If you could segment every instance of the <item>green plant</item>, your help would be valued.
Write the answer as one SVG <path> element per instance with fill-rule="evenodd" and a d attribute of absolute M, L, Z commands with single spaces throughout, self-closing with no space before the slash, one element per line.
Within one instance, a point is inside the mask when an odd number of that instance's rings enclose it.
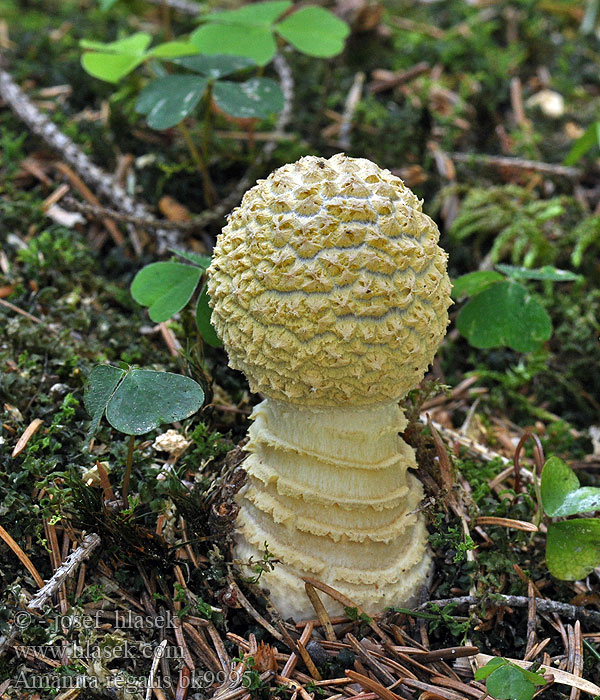
<path fill-rule="evenodd" d="M 543 281 L 547 283 L 574 281 L 581 279 L 577 274 L 547 266 L 534 270 L 506 265 L 497 265 L 495 270 L 481 270 L 466 274 L 454 281 L 452 296 L 456 299 L 464 296 L 472 297 L 461 309 L 456 320 L 457 328 L 474 347 L 487 348 L 507 346 L 519 352 L 531 352 L 540 348 L 543 342 L 549 339 L 552 333 L 552 324 L 549 314 L 518 280 L 525 279 Z"/>
<path fill-rule="evenodd" d="M 156 428 L 162 424 L 182 420 L 190 416 L 198 410 L 204 401 L 204 394 L 200 386 L 192 379 L 174 373 L 135 369 L 128 366 L 97 365 L 90 373 L 84 397 L 85 406 L 92 419 L 87 438 L 91 438 L 97 429 L 103 414 L 115 429 L 130 436 L 122 494 L 122 501 L 127 506 L 130 475 L 133 461 L 134 436 L 144 434 Z"/>
<path fill-rule="evenodd" d="M 303 53 L 317 57 L 333 57 L 343 49 L 345 39 L 349 33 L 348 25 L 323 8 L 315 6 L 303 7 L 281 19 L 294 4 L 289 0 L 276 0 L 274 1 L 254 3 L 235 10 L 218 12 L 204 15 L 200 20 L 204 23 L 190 35 L 190 40 L 201 52 L 209 54 L 220 53 L 242 55 L 254 59 L 258 65 L 265 65 L 271 61 L 277 49 L 276 34 Z"/>
<path fill-rule="evenodd" d="M 559 218 L 566 213 L 568 199 L 564 197 L 557 197 L 547 200 L 537 199 L 534 194 L 513 184 L 500 187 L 474 188 L 469 191 L 462 205 L 458 215 L 453 222 L 449 232 L 452 239 L 459 243 L 475 237 L 477 246 L 493 237 L 493 242 L 489 251 L 489 259 L 493 264 L 509 256 L 514 265 L 520 264 L 528 268 L 540 263 L 553 263 L 557 252 L 557 247 L 549 240 L 560 235 Z"/>
<path fill-rule="evenodd" d="M 192 264 L 186 264 L 174 261 L 153 263 L 142 268 L 133 279 L 130 289 L 132 296 L 140 305 L 148 307 L 150 318 L 157 323 L 164 322 L 183 309 L 190 301 L 211 261 L 208 257 L 195 254 L 173 251 Z M 210 322 L 211 312 L 207 290 L 204 285 L 197 299 L 195 311 L 196 325 L 204 341 L 214 347 L 220 347 L 221 343 Z"/>
<path fill-rule="evenodd" d="M 218 108 L 231 116 L 241 118 L 263 118 L 280 111 L 284 105 L 283 94 L 278 84 L 269 78 L 254 77 L 240 83 L 222 79 L 240 71 L 269 63 L 276 52 L 275 32 L 301 51 L 312 56 L 329 57 L 341 52 L 349 29 L 345 23 L 323 8 L 312 6 L 304 7 L 278 22 L 278 18 L 293 5 L 288 0 L 257 3 L 232 11 L 212 13 L 203 17 L 204 23 L 187 38 L 173 40 L 149 48 L 152 38 L 147 32 L 138 32 L 129 37 L 108 43 L 83 40 L 79 44 L 85 51 L 81 60 L 83 68 L 92 76 L 111 83 L 117 83 L 142 64 L 148 64 L 155 78 L 142 90 L 136 105 L 137 111 L 147 116 L 148 125 L 153 129 L 162 130 L 177 125 L 190 115 L 204 95 L 208 104 L 213 100 Z M 171 63 L 192 73 L 168 74 L 162 66 L 161 61 Z"/>
<path fill-rule="evenodd" d="M 546 547 L 546 563 L 551 574 L 562 580 L 576 580 L 584 578 L 600 564 L 600 518 L 579 518 L 569 520 L 553 521 L 548 524 Z M 564 517 L 600 510 L 600 487 L 581 487 L 577 476 L 564 461 L 554 455 L 546 461 L 541 475 L 540 496 L 544 512 L 549 518 Z"/>
<path fill-rule="evenodd" d="M 596 146 L 600 148 L 600 121 L 596 121 L 576 140 L 564 161 L 565 165 L 573 165 L 576 163 L 585 155 Z"/>
<path fill-rule="evenodd" d="M 504 658 L 495 657 L 491 659 L 486 665 L 476 671 L 474 680 L 485 680 L 487 693 L 497 700 L 531 700 L 538 687 L 546 685 L 546 679 L 541 675 L 541 671 L 532 671 L 526 670 Z"/>

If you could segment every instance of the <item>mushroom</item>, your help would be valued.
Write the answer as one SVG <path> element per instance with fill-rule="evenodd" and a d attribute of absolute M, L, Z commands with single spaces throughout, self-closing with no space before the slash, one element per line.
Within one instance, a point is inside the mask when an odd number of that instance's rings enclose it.
<path fill-rule="evenodd" d="M 369 613 L 381 611 L 385 606 L 409 603 L 427 580 L 431 569 L 424 518 L 417 509 L 423 495 L 421 483 L 408 470 L 416 467 L 414 452 L 399 435 L 408 425 L 398 400 L 421 381 L 446 331 L 451 286 L 446 270 L 447 254 L 437 245 L 439 233 L 434 221 L 422 212 L 422 203 L 396 176 L 367 160 L 338 154 L 329 159 L 309 156 L 279 168 L 248 191 L 218 238 L 208 282 L 213 324 L 228 353 L 230 366 L 245 373 L 252 390 L 266 397 L 253 411 L 245 467 L 249 480 L 240 492 L 235 553 L 240 560 L 259 559 L 265 544 L 280 563 L 260 580 L 284 617 L 314 617 L 302 577 L 316 578 L 341 592 Z M 342 609 L 332 602 L 326 606 L 333 615 Z"/>

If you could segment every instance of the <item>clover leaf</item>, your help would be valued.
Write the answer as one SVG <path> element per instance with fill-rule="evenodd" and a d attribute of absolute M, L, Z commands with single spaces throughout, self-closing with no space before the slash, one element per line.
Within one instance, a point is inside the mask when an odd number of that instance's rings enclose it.
<path fill-rule="evenodd" d="M 164 322 L 185 307 L 191 298 L 202 276 L 202 269 L 193 265 L 188 265 L 176 262 L 157 262 L 146 266 L 136 274 L 130 288 L 132 296 L 139 304 L 149 307 L 150 318 L 157 323 Z"/>
<path fill-rule="evenodd" d="M 287 0 L 274 0 L 267 2 L 258 2 L 235 10 L 218 12 L 206 15 L 202 18 L 204 23 L 191 34 L 190 38 L 203 54 L 232 54 L 250 57 L 260 65 L 265 65 L 271 61 L 277 49 L 274 33 L 278 34 L 298 50 L 311 56 L 324 57 L 331 57 L 341 52 L 350 29 L 347 24 L 325 9 L 315 6 L 300 8 L 280 21 L 276 22 L 293 4 Z"/>
<path fill-rule="evenodd" d="M 543 507 L 546 514 L 551 517 L 559 517 L 600 510 L 600 487 L 581 487 L 578 478 L 571 468 L 560 458 L 553 456 L 546 461 L 541 475 L 541 495 Z"/>
<path fill-rule="evenodd" d="M 170 423 L 188 418 L 200 408 L 204 400 L 204 394 L 200 386 L 191 378 L 168 372 L 115 367 L 111 365 L 98 365 L 91 371 L 84 397 L 85 407 L 92 417 L 88 438 L 94 434 L 103 415 L 116 430 L 129 435 L 139 435 L 149 432 L 164 423 Z"/>
<path fill-rule="evenodd" d="M 546 685 L 546 681 L 540 674 L 526 670 L 506 659 L 497 657 L 492 659 L 475 673 L 475 680 L 486 680 L 486 689 L 489 695 L 497 700 L 531 700 L 538 686 Z"/>
<path fill-rule="evenodd" d="M 583 519 L 575 519 L 552 523 L 548 525 L 546 548 L 546 564 L 551 574 L 560 580 L 579 580 L 584 578 L 593 571 L 600 563 L 600 519 L 594 518 L 587 518 Z"/>

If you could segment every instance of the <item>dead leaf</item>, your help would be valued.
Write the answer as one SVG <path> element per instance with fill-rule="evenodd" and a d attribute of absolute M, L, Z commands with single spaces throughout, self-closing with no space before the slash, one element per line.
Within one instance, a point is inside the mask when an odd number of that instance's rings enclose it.
<path fill-rule="evenodd" d="M 277 671 L 278 667 L 278 663 L 275 657 L 275 649 L 261 641 L 254 656 L 254 663 L 256 670 L 260 673 L 267 671 Z"/>
<path fill-rule="evenodd" d="M 160 198 L 158 205 L 160 212 L 170 221 L 186 221 L 190 220 L 190 214 L 187 208 L 178 202 L 171 196 L 166 195 Z"/>

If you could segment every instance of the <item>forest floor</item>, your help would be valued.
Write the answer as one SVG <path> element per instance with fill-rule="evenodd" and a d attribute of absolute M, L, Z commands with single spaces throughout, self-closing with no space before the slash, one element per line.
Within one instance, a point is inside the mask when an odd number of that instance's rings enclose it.
<path fill-rule="evenodd" d="M 188 135 L 206 147 L 203 156 L 215 189 L 211 195 L 180 130 L 153 130 L 133 107 L 146 75 L 142 68 L 115 85 L 95 79 L 82 70 L 80 40 L 112 41 L 142 30 L 162 40 L 192 31 L 191 2 L 0 0 L 0 699 L 145 698 L 149 678 L 155 678 L 154 698 L 379 698 L 485 698 L 485 681 L 472 678 L 489 656 L 530 662 L 543 673 L 536 689 L 547 699 L 600 695 L 600 567 L 578 582 L 558 580 L 548 572 L 545 556 L 548 519 L 542 520 L 534 482 L 545 457 L 558 456 L 574 470 L 583 486 L 600 486 L 600 166 L 597 137 L 564 165 L 574 143 L 600 120 L 598 2 L 389 2 L 342 0 L 330 7 L 352 27 L 343 52 L 331 59 L 314 58 L 286 49 L 263 73 L 282 84 L 288 112 L 250 124 L 219 113 L 186 120 Z M 421 605 L 370 617 L 346 600 L 344 617 L 331 620 L 317 608 L 312 621 L 283 620 L 259 588 L 261 572 L 273 565 L 268 549 L 249 580 L 234 566 L 231 548 L 240 463 L 252 408 L 258 401 L 241 373 L 228 369 L 225 350 L 202 341 L 188 307 L 167 322 L 154 323 L 129 292 L 132 279 L 144 265 L 171 258 L 170 247 L 208 256 L 227 214 L 256 179 L 308 153 L 328 157 L 340 151 L 372 160 L 404 179 L 439 225 L 452 279 L 502 263 L 530 269 L 551 266 L 577 274 L 574 282 L 524 281 L 551 318 L 553 335 L 531 352 L 471 346 L 453 322 L 428 376 L 405 401 L 410 425 L 404 437 L 416 449 L 436 570 Z M 136 438 L 128 507 L 116 503 L 131 441 L 103 420 L 89 447 L 86 436 L 91 422 L 83 401 L 88 374 L 100 362 L 183 373 L 200 383 L 207 399 L 195 416 Z M 531 682 L 522 674 L 501 698 L 530 699 Z M 157 440 L 170 427 L 183 439 L 183 450 L 166 452 Z M 178 654 L 158 660 L 155 647 L 164 640 Z M 45 580 L 52 582 L 49 593 L 32 600 Z M 66 577 L 59 576 L 69 555 L 76 558 Z M 512 463 L 521 442 L 520 476 Z M 454 322 L 462 301 L 450 309 Z"/>

